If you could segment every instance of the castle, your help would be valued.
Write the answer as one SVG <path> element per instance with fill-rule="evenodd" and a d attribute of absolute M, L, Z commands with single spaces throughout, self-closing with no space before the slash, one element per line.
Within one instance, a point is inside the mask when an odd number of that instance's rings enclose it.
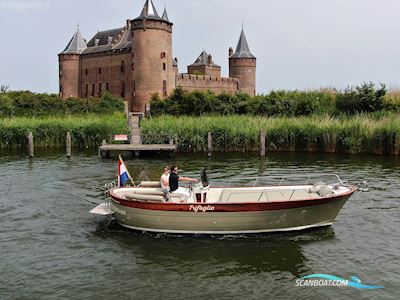
<path fill-rule="evenodd" d="M 60 94 L 61 98 L 78 97 L 99 97 L 104 91 L 108 91 L 114 95 L 126 99 L 130 112 L 144 112 L 152 95 L 157 93 L 162 97 L 168 96 L 177 86 L 189 91 L 205 91 L 210 90 L 218 94 L 224 92 L 233 94 L 239 92 L 255 95 L 256 91 L 256 57 L 251 53 L 243 29 L 235 53 L 231 47 L 229 53 L 229 78 L 221 77 L 221 67 L 213 62 L 212 56 L 203 51 L 192 65 L 188 66 L 187 73 L 178 73 L 178 59 L 173 59 L 172 48 L 172 31 L 173 25 L 170 21 L 165 7 L 162 17 L 158 14 L 152 0 L 147 0 L 139 17 L 132 20 L 127 20 L 125 27 L 99 32 L 87 43 L 81 34 L 78 28 L 63 52 L 59 53 L 59 82 Z"/>

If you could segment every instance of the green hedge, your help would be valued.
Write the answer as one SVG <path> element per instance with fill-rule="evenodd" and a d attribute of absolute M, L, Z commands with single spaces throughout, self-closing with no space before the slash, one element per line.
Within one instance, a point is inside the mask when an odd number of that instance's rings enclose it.
<path fill-rule="evenodd" d="M 43 116 L 81 114 L 95 113 L 102 114 L 108 114 L 116 112 L 123 112 L 125 106 L 123 100 L 115 97 L 108 93 L 104 93 L 100 99 L 85 99 L 71 98 L 64 100 L 53 94 L 37 94 L 26 91 L 21 91 L 19 92 L 6 92 L 0 93 L 0 117 L 24 116 L 39 117 Z"/>
<path fill-rule="evenodd" d="M 322 115 L 329 115 L 336 116 L 342 114 L 350 115 L 367 112 L 392 111 L 400 111 L 400 95 L 397 93 L 388 93 L 384 85 L 377 89 L 373 83 L 365 83 L 360 86 L 348 88 L 342 91 L 332 90 L 306 91 L 273 91 L 266 95 L 260 95 L 252 97 L 246 94 L 238 94 L 232 95 L 224 93 L 217 95 L 210 91 L 206 92 L 188 92 L 178 87 L 170 96 L 165 99 L 161 99 L 157 94 L 152 96 L 151 103 L 151 112 L 153 116 L 168 115 L 177 115 L 200 116 L 205 114 L 228 115 L 241 115 L 246 114 L 256 116 L 285 116 L 290 117 L 299 116 Z"/>

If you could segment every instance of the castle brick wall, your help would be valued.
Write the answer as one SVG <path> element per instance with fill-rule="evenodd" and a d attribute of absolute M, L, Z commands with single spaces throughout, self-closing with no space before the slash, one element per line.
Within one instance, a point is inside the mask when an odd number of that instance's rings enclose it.
<path fill-rule="evenodd" d="M 81 78 L 80 97 L 99 97 L 103 92 L 108 91 L 117 97 L 123 98 L 128 102 L 132 97 L 132 88 L 131 71 L 132 65 L 130 52 L 121 53 L 109 52 L 103 53 L 81 55 L 80 78 Z"/>
<path fill-rule="evenodd" d="M 193 75 L 189 74 L 178 74 L 176 77 L 176 87 L 180 87 L 190 92 L 195 91 L 206 91 L 210 90 L 217 94 L 225 92 L 230 94 L 234 94 L 238 92 L 239 80 L 235 78 L 226 78 L 214 76 Z"/>

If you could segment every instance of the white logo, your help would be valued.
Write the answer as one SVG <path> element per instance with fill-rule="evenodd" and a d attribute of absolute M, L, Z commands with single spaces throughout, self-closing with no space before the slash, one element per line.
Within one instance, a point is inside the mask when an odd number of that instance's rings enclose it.
<path fill-rule="evenodd" d="M 197 212 L 201 212 L 214 211 L 215 209 L 215 207 L 210 205 L 206 206 L 200 205 L 190 205 L 189 210 L 192 211 Z"/>

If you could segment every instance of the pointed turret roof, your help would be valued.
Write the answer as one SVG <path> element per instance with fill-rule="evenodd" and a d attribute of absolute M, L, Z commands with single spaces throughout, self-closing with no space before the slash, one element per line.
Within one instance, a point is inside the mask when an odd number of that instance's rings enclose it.
<path fill-rule="evenodd" d="M 150 19 L 161 19 L 158 13 L 152 0 L 146 0 L 144 6 L 140 15 L 137 19 L 141 19 L 145 18 Z"/>
<path fill-rule="evenodd" d="M 169 22 L 169 20 L 167 12 L 167 8 L 165 6 L 164 11 L 162 16 L 162 20 L 163 19 Z"/>
<path fill-rule="evenodd" d="M 244 29 L 242 29 L 239 41 L 235 52 L 231 57 L 232 58 L 256 58 L 250 51 L 247 41 L 244 31 Z"/>
<path fill-rule="evenodd" d="M 212 58 L 204 49 L 202 52 L 196 60 L 191 66 L 206 66 L 221 67 L 219 66 L 213 62 Z M 209 56 L 211 59 L 211 61 L 209 61 Z"/>
<path fill-rule="evenodd" d="M 79 30 L 79 26 L 77 30 L 70 41 L 67 45 L 63 52 L 59 53 L 62 54 L 81 54 L 87 47 L 86 41 L 85 40 L 82 36 Z"/>
<path fill-rule="evenodd" d="M 162 17 L 159 15 L 152 0 L 146 0 L 145 4 L 139 17 L 136 18 L 132 21 L 139 20 L 147 19 L 154 20 L 158 20 L 167 22 L 171 25 L 174 25 L 169 21 L 168 17 L 166 9 L 165 9 Z"/>

